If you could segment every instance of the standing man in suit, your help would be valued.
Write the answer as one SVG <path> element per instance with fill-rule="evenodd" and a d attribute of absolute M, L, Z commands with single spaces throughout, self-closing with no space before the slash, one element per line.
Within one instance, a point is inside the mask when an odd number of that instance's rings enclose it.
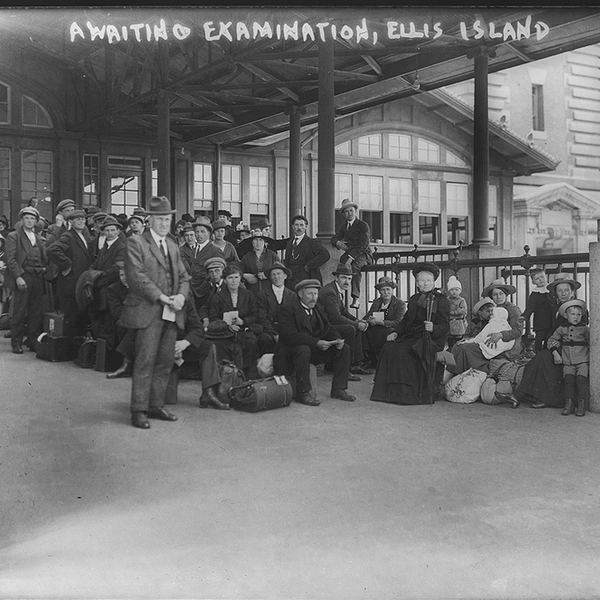
<path fill-rule="evenodd" d="M 322 283 L 322 277 L 320 267 L 330 259 L 330 253 L 322 244 L 307 235 L 308 220 L 302 215 L 297 215 L 293 217 L 291 224 L 294 236 L 288 240 L 285 252 L 284 265 L 290 269 L 291 273 L 290 277 L 286 281 L 286 286 L 293 290 L 297 283 L 306 279 L 316 279 Z"/>
<path fill-rule="evenodd" d="M 12 352 L 16 354 L 23 354 L 22 346 L 25 329 L 27 330 L 27 346 L 34 352 L 37 338 L 42 329 L 42 296 L 44 292 L 44 276 L 46 260 L 44 241 L 35 229 L 40 217 L 37 209 L 33 207 L 24 207 L 19 214 L 22 223 L 21 227 L 8 234 L 6 241 L 6 256 L 8 283 L 12 291 L 11 340 Z"/>
<path fill-rule="evenodd" d="M 333 273 L 334 280 L 321 288 L 318 300 L 325 310 L 330 323 L 338 330 L 351 350 L 351 363 L 349 380 L 354 381 L 360 380 L 359 374 L 373 374 L 373 370 L 365 368 L 361 364 L 364 358 L 362 347 L 362 332 L 368 328 L 368 324 L 364 320 L 359 320 L 350 313 L 346 307 L 345 294 L 350 287 L 353 277 L 352 268 L 348 265 L 340 263 Z"/>
<path fill-rule="evenodd" d="M 275 373 L 293 377 L 295 381 L 295 401 L 312 406 L 320 405 L 319 400 L 311 398 L 310 364 L 333 363 L 333 376 L 330 397 L 353 402 L 356 397 L 347 393 L 348 378 L 351 356 L 350 349 L 338 332 L 329 322 L 323 308 L 317 303 L 318 295 L 321 284 L 318 280 L 308 279 L 297 284 L 296 291 L 297 295 L 288 306 L 282 306 L 279 315 L 279 339 L 274 358 Z"/>
<path fill-rule="evenodd" d="M 360 285 L 362 277 L 361 270 L 363 266 L 373 263 L 372 252 L 370 246 L 370 229 L 368 224 L 357 217 L 358 205 L 346 198 L 342 202 L 340 212 L 345 220 L 339 230 L 331 239 L 332 246 L 343 251 L 339 261 L 344 264 L 350 263 L 353 275 L 351 290 L 352 302 L 350 308 L 360 308 Z"/>
<path fill-rule="evenodd" d="M 60 309 L 64 314 L 65 328 L 65 335 L 69 337 L 85 335 L 88 323 L 88 317 L 87 313 L 80 314 L 77 306 L 76 295 L 76 285 L 80 275 L 90 267 L 94 260 L 94 256 L 92 252 L 92 242 L 86 224 L 86 213 L 82 210 L 74 210 L 68 216 L 71 227 L 46 249 L 49 260 L 57 266 L 59 270 L 57 285 L 57 291 Z"/>
<path fill-rule="evenodd" d="M 68 230 L 69 226 L 68 215 L 76 209 L 75 202 L 71 199 L 64 199 L 57 204 L 57 216 L 60 215 L 63 220 L 63 224 L 51 224 L 48 228 L 45 241 L 45 247 L 47 248 L 53 243 L 60 238 L 60 236 Z M 58 275 L 58 267 L 50 261 L 47 266 L 47 271 L 45 276 L 48 281 L 52 282 L 54 289 Z"/>
<path fill-rule="evenodd" d="M 276 262 L 263 272 L 271 284 L 257 293 L 258 324 L 262 326 L 263 331 L 258 338 L 259 357 L 267 353 L 273 353 L 279 337 L 278 331 L 279 312 L 281 307 L 290 304 L 295 296 L 294 292 L 285 286 L 287 278 L 291 275 L 291 271 L 280 262 Z"/>
<path fill-rule="evenodd" d="M 183 310 L 189 291 L 189 276 L 181 259 L 177 242 L 168 236 L 174 211 L 165 196 L 150 198 L 148 210 L 149 229 L 142 234 L 132 236 L 127 239 L 125 262 L 125 275 L 129 288 L 124 302 L 122 326 L 135 330 L 135 344 L 131 399 L 131 421 L 133 426 L 142 429 L 150 428 L 148 417 L 174 422 L 178 418 L 164 409 L 166 390 L 174 359 L 177 327 L 184 328 L 185 314 Z"/>

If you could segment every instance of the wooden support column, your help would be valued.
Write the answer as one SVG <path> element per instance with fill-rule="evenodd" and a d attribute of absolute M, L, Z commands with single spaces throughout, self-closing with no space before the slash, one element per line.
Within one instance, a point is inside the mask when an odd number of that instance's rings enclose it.
<path fill-rule="evenodd" d="M 157 140 L 158 162 L 158 196 L 165 196 L 172 201 L 171 194 L 171 159 L 170 136 L 170 110 L 168 94 L 162 89 L 158 95 L 158 129 Z"/>
<path fill-rule="evenodd" d="M 319 62 L 318 121 L 318 238 L 329 238 L 334 234 L 335 220 L 335 110 L 334 75 L 334 51 L 333 40 L 328 39 L 324 42 L 319 40 Z"/>
<path fill-rule="evenodd" d="M 466 55 L 474 59 L 474 76 L 475 84 L 474 115 L 473 156 L 473 245 L 487 245 L 491 243 L 489 235 L 489 122 L 488 99 L 488 60 L 490 56 L 495 56 L 495 50 L 484 47 L 479 47 Z"/>
<path fill-rule="evenodd" d="M 301 109 L 295 107 L 290 110 L 290 130 L 289 171 L 289 213 L 291 219 L 294 215 L 302 214 L 302 159 L 301 134 Z"/>
<path fill-rule="evenodd" d="M 221 165 L 222 161 L 221 152 L 221 145 L 217 143 L 215 146 L 215 159 L 213 165 L 213 198 L 212 209 L 213 215 L 212 214 L 213 221 L 217 219 L 218 210 L 222 208 L 221 203 Z M 239 216 L 242 221 L 243 218 L 243 214 Z"/>

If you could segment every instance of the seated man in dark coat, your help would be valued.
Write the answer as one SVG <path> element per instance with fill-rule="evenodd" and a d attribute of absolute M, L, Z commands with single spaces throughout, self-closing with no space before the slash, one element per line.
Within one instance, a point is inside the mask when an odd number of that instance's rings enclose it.
<path fill-rule="evenodd" d="M 285 286 L 286 279 L 291 275 L 291 271 L 281 263 L 275 262 L 272 266 L 265 270 L 265 276 L 270 280 L 271 285 L 257 294 L 258 323 L 262 326 L 263 330 L 258 339 L 258 347 L 260 356 L 267 353 L 273 353 L 275 349 L 279 336 L 277 331 L 278 323 L 278 317 L 281 306 L 285 305 L 289 305 L 295 296 L 293 292 Z"/>
<path fill-rule="evenodd" d="M 353 277 L 351 266 L 339 263 L 333 274 L 334 280 L 321 288 L 318 301 L 324 308 L 330 323 L 338 330 L 351 350 L 351 366 L 349 380 L 354 381 L 360 381 L 359 374 L 372 374 L 374 371 L 363 366 L 362 333 L 368 326 L 365 321 L 356 319 L 346 308 L 345 299 L 346 291 L 350 288 Z"/>
<path fill-rule="evenodd" d="M 318 280 L 304 280 L 296 285 L 297 297 L 287 306 L 282 306 L 279 315 L 279 339 L 274 358 L 275 373 L 291 377 L 295 384 L 295 400 L 301 403 L 315 406 L 321 403 L 310 396 L 311 387 L 309 371 L 310 364 L 333 363 L 333 376 L 330 397 L 352 402 L 356 398 L 346 392 L 350 365 L 350 349 L 334 327 L 330 325 L 324 310 L 317 302 L 318 294 L 321 284 Z"/>

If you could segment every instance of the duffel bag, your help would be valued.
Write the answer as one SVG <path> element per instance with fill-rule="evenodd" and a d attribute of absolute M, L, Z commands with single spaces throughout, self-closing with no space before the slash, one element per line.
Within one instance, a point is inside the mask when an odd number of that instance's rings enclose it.
<path fill-rule="evenodd" d="M 275 376 L 259 380 L 250 380 L 239 386 L 233 387 L 229 390 L 229 402 L 230 406 L 237 410 L 253 413 L 271 409 L 289 406 L 293 398 L 293 391 L 290 383 L 285 376 Z"/>
<path fill-rule="evenodd" d="M 451 402 L 458 403 L 474 403 L 480 396 L 480 391 L 483 384 L 487 377 L 486 373 L 472 368 L 453 377 L 445 386 L 446 399 Z"/>
<path fill-rule="evenodd" d="M 221 379 L 221 383 L 218 390 L 218 396 L 222 403 L 227 404 L 229 403 L 229 398 L 228 393 L 232 387 L 238 386 L 245 382 L 246 378 L 242 370 L 236 366 L 236 364 L 228 360 L 221 360 L 218 365 L 219 374 Z"/>

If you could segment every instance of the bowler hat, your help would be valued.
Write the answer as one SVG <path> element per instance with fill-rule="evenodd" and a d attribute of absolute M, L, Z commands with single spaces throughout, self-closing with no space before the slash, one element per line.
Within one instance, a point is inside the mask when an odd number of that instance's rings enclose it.
<path fill-rule="evenodd" d="M 482 297 L 491 296 L 491 292 L 495 289 L 501 289 L 507 296 L 512 294 L 516 292 L 516 287 L 510 284 L 506 284 L 502 278 L 499 278 L 494 280 L 483 289 L 482 293 Z"/>
<path fill-rule="evenodd" d="M 118 229 L 122 229 L 122 224 L 116 218 L 111 216 L 107 216 L 100 224 L 99 227 L 102 231 L 103 230 L 107 227 L 112 225 L 117 227 Z"/>
<path fill-rule="evenodd" d="M 494 306 L 494 303 L 492 299 L 488 297 L 487 297 L 478 301 L 472 308 L 472 316 L 477 317 L 480 309 L 487 305 L 491 305 Z"/>
<path fill-rule="evenodd" d="M 164 215 L 175 214 L 176 210 L 171 208 L 170 202 L 168 198 L 164 196 L 154 196 L 149 199 L 148 208 L 146 212 L 149 216 L 155 215 L 158 216 Z"/>
<path fill-rule="evenodd" d="M 23 217 L 25 215 L 29 215 L 35 217 L 38 221 L 40 217 L 39 211 L 36 208 L 28 206 L 27 206 L 23 208 L 22 208 L 19 213 L 19 218 Z"/>
<path fill-rule="evenodd" d="M 433 263 L 429 262 L 424 262 L 422 263 L 418 263 L 413 267 L 412 272 L 415 277 L 421 272 L 428 272 L 432 274 L 434 278 L 434 281 L 438 279 L 440 272 L 439 267 Z"/>
<path fill-rule="evenodd" d="M 211 222 L 209 218 L 205 216 L 198 216 L 196 220 L 192 225 L 194 229 L 199 226 L 203 226 L 210 232 L 214 231 Z"/>
<path fill-rule="evenodd" d="M 351 266 L 350 265 L 342 263 L 338 263 L 337 267 L 336 268 L 332 273 L 334 275 L 346 275 L 351 276 L 353 275 Z"/>
<path fill-rule="evenodd" d="M 56 208 L 57 212 L 59 212 L 67 208 L 71 207 L 75 208 L 76 205 L 73 199 L 64 199 L 63 200 L 59 202 Z"/>
<path fill-rule="evenodd" d="M 321 282 L 316 279 L 307 279 L 297 283 L 294 288 L 296 292 L 300 291 L 301 289 L 310 288 L 321 288 L 322 286 Z"/>
<path fill-rule="evenodd" d="M 347 198 L 346 198 L 342 200 L 342 203 L 339 209 L 339 210 L 342 214 L 346 208 L 354 207 L 356 211 L 357 209 L 358 211 L 358 205 Z"/>
<path fill-rule="evenodd" d="M 72 220 L 76 218 L 86 218 L 87 214 L 86 216 L 85 210 L 77 209 L 68 214 L 67 219 Z"/>
<path fill-rule="evenodd" d="M 389 287 L 392 289 L 396 289 L 397 287 L 396 283 L 389 277 L 388 276 L 384 276 L 380 278 L 374 288 L 378 291 L 384 287 Z"/>
<path fill-rule="evenodd" d="M 264 273 L 266 277 L 270 279 L 270 275 L 273 270 L 279 269 L 283 271 L 290 278 L 292 274 L 291 270 L 280 262 L 276 261 L 268 268 L 264 270 Z"/>
<path fill-rule="evenodd" d="M 558 273 L 555 277 L 553 281 L 548 284 L 547 287 L 551 292 L 555 293 L 555 288 L 558 284 L 562 283 L 566 283 L 570 285 L 574 291 L 581 287 L 581 283 L 575 280 L 567 273 Z"/>
<path fill-rule="evenodd" d="M 212 257 L 205 262 L 204 265 L 205 270 L 207 271 L 212 268 L 216 267 L 220 267 L 224 269 L 226 266 L 226 262 L 223 258 L 219 257 Z"/>
<path fill-rule="evenodd" d="M 576 306 L 580 307 L 584 314 L 587 309 L 586 303 L 582 300 L 578 299 L 574 299 L 563 303 L 559 306 L 558 310 L 560 317 L 566 318 L 566 310 L 570 307 Z"/>
<path fill-rule="evenodd" d="M 209 323 L 206 331 L 205 332 L 205 338 L 210 340 L 215 339 L 224 339 L 233 337 L 233 332 L 229 328 L 228 324 L 223 320 L 216 320 Z"/>

